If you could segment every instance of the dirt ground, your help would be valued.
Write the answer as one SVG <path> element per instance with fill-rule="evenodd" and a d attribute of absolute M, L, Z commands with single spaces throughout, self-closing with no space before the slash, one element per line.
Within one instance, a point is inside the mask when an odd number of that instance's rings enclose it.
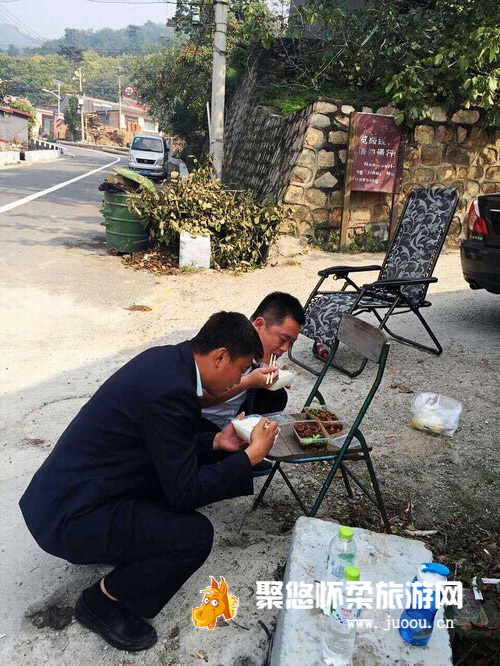
<path fill-rule="evenodd" d="M 260 666 L 265 663 L 269 641 L 266 630 L 272 630 L 277 613 L 254 609 L 255 580 L 280 579 L 297 510 L 282 481 L 275 479 L 263 507 L 252 513 L 250 497 L 204 508 L 216 528 L 216 544 L 208 561 L 182 589 L 155 622 L 161 640 L 151 651 L 134 655 L 120 654 L 71 620 L 71 608 L 81 588 L 102 572 L 101 567 L 75 567 L 42 553 L 26 531 L 16 506 L 22 491 L 71 418 L 105 378 L 130 358 L 151 345 L 179 342 L 191 336 L 212 312 L 222 309 L 241 311 L 249 315 L 264 295 L 274 290 L 288 291 L 304 302 L 316 279 L 317 271 L 327 266 L 381 263 L 382 255 L 329 255 L 315 250 L 286 264 L 239 275 L 210 271 L 164 276 L 132 271 L 97 245 L 79 249 L 58 249 L 64 261 L 80 267 L 78 277 L 52 283 L 49 290 L 27 279 L 11 287 L 3 302 L 6 325 L 1 334 L 5 365 L 2 403 L 1 482 L 4 523 L 1 550 L 4 601 L 0 619 L 0 662 L 12 665 L 65 664 L 164 665 Z M 493 560 L 470 561 L 479 544 L 494 544 L 499 532 L 500 461 L 498 454 L 498 416 L 500 296 L 470 291 L 462 278 L 458 251 L 448 251 L 441 256 L 435 273 L 440 282 L 428 291 L 432 306 L 426 314 L 444 347 L 440 358 L 392 342 L 386 375 L 362 427 L 373 447 L 373 459 L 392 522 L 399 531 L 412 524 L 417 528 L 439 530 L 432 547 L 450 563 L 456 575 L 479 567 L 494 568 Z M 451 439 L 409 429 L 411 397 L 422 390 L 443 393 L 464 403 L 459 429 Z M 214 632 L 197 631 L 189 617 L 211 575 L 227 575 L 241 601 L 237 621 Z M 347 420 L 354 416 L 373 379 L 371 368 L 354 380 L 330 370 L 321 389 L 329 404 Z M 339 479 L 335 481 L 317 517 L 380 529 L 380 520 L 375 512 L 361 497 L 349 502 Z M 295 467 L 292 474 L 305 496 L 311 498 L 319 487 L 322 466 Z M 313 376 L 297 368 L 298 377 L 289 397 L 289 409 L 299 411 L 312 386 Z M 397 330 L 425 339 L 414 319 L 407 315 L 397 319 Z M 310 342 L 300 338 L 296 351 L 310 357 Z M 366 273 L 364 282 L 376 277 Z"/>

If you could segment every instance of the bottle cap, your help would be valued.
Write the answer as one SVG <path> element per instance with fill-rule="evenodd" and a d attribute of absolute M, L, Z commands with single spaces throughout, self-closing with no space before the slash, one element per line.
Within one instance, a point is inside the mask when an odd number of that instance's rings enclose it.
<path fill-rule="evenodd" d="M 443 576 L 447 577 L 451 574 L 449 568 L 444 565 L 440 563 L 434 562 L 424 562 L 421 567 L 422 573 L 434 573 Z"/>
<path fill-rule="evenodd" d="M 360 580 L 360 572 L 358 568 L 349 566 L 344 568 L 344 576 L 345 580 L 356 581 Z"/>
<path fill-rule="evenodd" d="M 339 528 L 339 534 L 340 538 L 348 540 L 352 539 L 354 534 L 352 528 L 345 526 Z"/>

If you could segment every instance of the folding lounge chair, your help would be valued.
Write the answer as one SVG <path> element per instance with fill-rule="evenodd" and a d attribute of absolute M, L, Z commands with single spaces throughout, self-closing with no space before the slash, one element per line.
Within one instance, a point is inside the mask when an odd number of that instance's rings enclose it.
<path fill-rule="evenodd" d="M 314 340 L 313 354 L 328 365 L 332 365 L 351 377 L 359 376 L 366 364 L 366 358 L 359 368 L 353 371 L 333 361 L 333 353 L 329 352 L 335 340 L 340 319 L 343 314 L 373 313 L 379 322 L 379 326 L 397 340 L 438 356 L 443 348 L 419 310 L 432 304 L 425 298 L 429 284 L 438 281 L 432 274 L 443 245 L 458 202 L 458 191 L 454 188 L 434 187 L 414 189 L 409 196 L 382 266 L 374 265 L 359 267 L 337 266 L 319 271 L 320 279 L 305 303 L 306 321 L 301 334 Z M 389 328 L 387 322 L 391 316 L 410 312 L 415 314 L 432 340 L 433 345 L 429 346 L 395 333 Z M 373 283 L 360 286 L 352 280 L 351 273 L 380 270 L 378 279 Z M 319 289 L 330 275 L 334 280 L 343 279 L 344 283 L 340 291 L 325 291 Z M 291 360 L 314 374 L 320 374 L 317 370 L 294 357 L 292 347 L 288 352 Z M 323 345 L 324 354 L 319 354 L 318 345 Z"/>
<path fill-rule="evenodd" d="M 267 458 L 274 462 L 273 468 L 253 506 L 253 510 L 258 507 L 275 475 L 279 472 L 306 516 L 315 516 L 336 473 L 340 469 L 349 498 L 354 498 L 350 481 L 353 481 L 380 511 L 385 528 L 388 532 L 390 527 L 384 503 L 370 456 L 370 448 L 359 429 L 361 423 L 380 384 L 385 368 L 389 347 L 385 334 L 381 330 L 358 318 L 350 315 L 344 315 L 341 319 L 334 348 L 338 348 L 340 342 L 378 365 L 378 370 L 373 384 L 345 438 L 340 440 L 340 448 L 331 446 L 325 451 L 308 452 L 302 450 L 294 440 L 291 425 L 284 424 L 277 441 Z M 283 464 L 303 464 L 320 461 L 330 461 L 331 466 L 312 508 L 308 509 L 296 491 L 282 467 Z M 373 489 L 373 494 L 350 469 L 350 462 L 365 461 Z M 317 390 L 328 368 L 325 364 L 304 406 L 308 407 L 316 396 L 324 402 Z"/>

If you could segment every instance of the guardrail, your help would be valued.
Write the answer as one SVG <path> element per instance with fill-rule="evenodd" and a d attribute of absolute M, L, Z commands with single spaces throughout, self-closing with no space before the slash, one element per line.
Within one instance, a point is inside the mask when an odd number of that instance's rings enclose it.
<path fill-rule="evenodd" d="M 58 143 L 64 145 L 96 150 L 109 153 L 123 155 L 127 155 L 129 151 L 129 148 L 111 147 L 103 145 L 96 144 L 86 143 L 73 142 L 64 140 L 59 140 Z"/>

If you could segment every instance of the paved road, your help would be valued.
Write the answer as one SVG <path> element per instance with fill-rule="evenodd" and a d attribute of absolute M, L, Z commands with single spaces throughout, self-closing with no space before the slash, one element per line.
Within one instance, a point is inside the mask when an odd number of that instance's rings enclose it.
<path fill-rule="evenodd" d="M 72 148 L 71 151 L 76 157 L 66 157 L 46 163 L 39 163 L 31 165 L 21 165 L 0 169 L 0 207 L 8 203 L 29 195 L 49 188 L 53 186 L 81 175 L 115 161 L 115 155 L 100 153 L 95 151 Z M 99 183 L 102 179 L 102 174 L 90 177 L 91 183 Z"/>

